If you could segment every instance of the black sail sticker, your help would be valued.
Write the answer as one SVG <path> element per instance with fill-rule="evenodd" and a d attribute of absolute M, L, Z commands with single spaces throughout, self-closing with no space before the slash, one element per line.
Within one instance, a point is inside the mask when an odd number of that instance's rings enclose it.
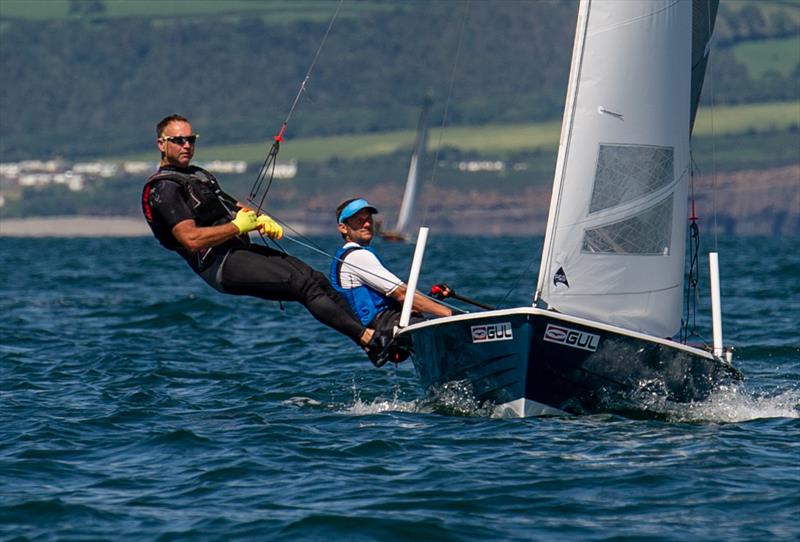
<path fill-rule="evenodd" d="M 559 267 L 559 268 L 553 276 L 553 280 L 554 286 L 558 287 L 560 283 L 569 288 L 569 284 L 565 273 L 563 267 Z"/>

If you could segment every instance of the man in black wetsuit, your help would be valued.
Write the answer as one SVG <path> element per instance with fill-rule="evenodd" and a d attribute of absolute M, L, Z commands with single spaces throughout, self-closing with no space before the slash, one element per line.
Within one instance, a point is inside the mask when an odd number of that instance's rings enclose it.
<path fill-rule="evenodd" d="M 251 243 L 248 234 L 255 229 L 272 239 L 281 239 L 283 232 L 282 227 L 266 215 L 249 210 L 223 191 L 212 174 L 201 168 L 190 165 L 197 137 L 187 119 L 179 115 L 170 115 L 157 124 L 157 146 L 161 154 L 159 171 L 149 178 L 143 187 L 142 206 L 144 215 L 157 240 L 167 249 L 175 251 L 185 259 L 193 270 L 215 289 L 228 294 L 253 296 L 269 300 L 301 302 L 317 320 L 349 337 L 366 350 L 371 361 L 378 367 L 386 362 L 391 338 L 389 334 L 364 327 L 323 275 L 300 260 L 280 251 Z"/>

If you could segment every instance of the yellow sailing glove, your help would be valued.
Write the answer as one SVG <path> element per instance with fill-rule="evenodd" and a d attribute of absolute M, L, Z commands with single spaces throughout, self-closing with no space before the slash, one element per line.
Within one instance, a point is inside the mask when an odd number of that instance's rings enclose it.
<path fill-rule="evenodd" d="M 276 222 L 268 216 L 264 214 L 257 216 L 257 221 L 260 232 L 271 239 L 281 239 L 283 236 L 283 228 Z"/>
<path fill-rule="evenodd" d="M 238 230 L 240 234 L 245 234 L 259 227 L 255 211 L 243 208 L 237 212 L 236 216 L 232 221 Z"/>

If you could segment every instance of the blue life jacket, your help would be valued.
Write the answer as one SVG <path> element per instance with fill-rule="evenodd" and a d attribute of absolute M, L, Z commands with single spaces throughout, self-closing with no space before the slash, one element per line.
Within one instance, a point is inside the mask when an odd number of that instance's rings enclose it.
<path fill-rule="evenodd" d="M 366 326 L 381 312 L 389 308 L 396 308 L 400 305 L 394 300 L 364 285 L 354 288 L 346 289 L 341 286 L 340 274 L 343 260 L 351 251 L 362 249 L 372 252 L 383 265 L 383 261 L 371 247 L 342 247 L 337 251 L 331 264 L 330 281 L 333 287 L 342 295 L 362 324 Z"/>

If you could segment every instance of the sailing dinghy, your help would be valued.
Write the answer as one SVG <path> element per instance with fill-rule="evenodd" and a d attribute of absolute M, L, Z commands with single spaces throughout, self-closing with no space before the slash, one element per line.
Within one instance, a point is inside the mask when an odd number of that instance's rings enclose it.
<path fill-rule="evenodd" d="M 402 327 L 396 337 L 408 346 L 421 383 L 429 389 L 451 382 L 467 382 L 478 401 L 495 405 L 499 416 L 522 416 L 626 410 L 637 406 L 624 402 L 645 391 L 679 403 L 703 400 L 719 385 L 742 377 L 726 358 L 720 344 L 712 352 L 670 339 L 680 330 L 683 299 L 688 187 L 690 176 L 690 136 L 702 84 L 718 0 L 581 0 L 551 201 L 536 292 L 532 306 L 457 315 Z M 416 285 L 413 265 L 410 284 Z"/>
<path fill-rule="evenodd" d="M 385 241 L 394 241 L 405 242 L 411 237 L 410 233 L 415 224 L 414 223 L 416 217 L 419 182 L 420 163 L 424 158 L 427 146 L 428 124 L 428 115 L 432 100 L 429 96 L 425 97 L 418 122 L 416 137 L 411 155 L 406 183 L 396 225 L 392 230 L 379 231 L 378 236 Z"/>

